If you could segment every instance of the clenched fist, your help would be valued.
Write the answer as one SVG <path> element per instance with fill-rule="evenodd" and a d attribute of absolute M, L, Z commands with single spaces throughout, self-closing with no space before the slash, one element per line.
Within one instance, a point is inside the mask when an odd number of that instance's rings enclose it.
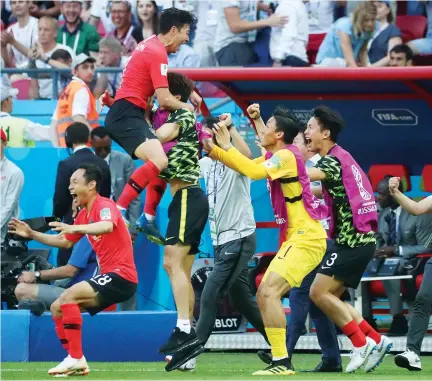
<path fill-rule="evenodd" d="M 260 118 L 260 108 L 259 104 L 252 104 L 247 108 L 247 112 L 250 117 L 255 120 Z"/>

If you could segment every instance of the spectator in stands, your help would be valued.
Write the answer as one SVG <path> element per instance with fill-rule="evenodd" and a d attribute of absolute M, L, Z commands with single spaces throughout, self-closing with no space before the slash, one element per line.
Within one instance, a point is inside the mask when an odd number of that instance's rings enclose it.
<path fill-rule="evenodd" d="M 384 1 L 376 1 L 375 4 L 377 8 L 377 20 L 379 24 L 378 28 L 375 31 L 373 38 L 369 41 L 368 50 L 369 61 L 371 66 L 380 67 L 390 66 L 390 52 L 394 46 L 402 44 L 401 32 L 398 27 L 394 23 L 394 16 L 391 9 L 389 0 Z"/>
<path fill-rule="evenodd" d="M 390 52 L 390 66 L 393 67 L 400 67 L 413 66 L 413 57 L 414 55 L 412 51 L 408 45 L 404 44 L 399 44 L 401 45 L 396 45 Z"/>
<path fill-rule="evenodd" d="M 217 29 L 215 39 L 214 49 L 217 60 L 220 66 L 245 66 L 255 63 L 257 58 L 253 48 L 257 30 L 267 27 L 272 27 L 283 26 L 287 21 L 286 17 L 275 15 L 271 15 L 268 19 L 256 20 L 257 12 L 257 2 L 253 0 L 230 0 L 217 2 L 218 9 L 217 22 Z M 258 7 L 262 4 L 259 2 Z"/>
<path fill-rule="evenodd" d="M 352 18 L 344 17 L 339 19 L 333 24 L 331 29 L 327 34 L 319 49 L 316 61 L 319 66 L 336 67 L 355 67 L 362 66 L 364 67 L 368 65 L 367 45 L 372 36 L 377 25 L 376 21 L 377 11 L 374 2 L 366 1 L 360 3 L 354 12 Z"/>
<path fill-rule="evenodd" d="M 285 17 L 290 21 L 282 27 L 272 27 L 270 46 L 270 54 L 273 61 L 273 66 L 278 67 L 282 66 L 305 67 L 309 66 L 308 59 L 306 51 L 309 37 L 308 18 L 307 10 L 303 0 L 292 0 L 288 2 L 281 2 L 277 8 L 275 14 L 276 16 Z"/>
<path fill-rule="evenodd" d="M 91 143 L 96 155 L 105 160 L 109 166 L 111 174 L 111 199 L 116 200 L 118 199 L 131 175 L 135 170 L 135 164 L 130 156 L 118 151 L 112 150 L 112 141 L 104 127 L 99 127 L 91 131 Z M 130 223 L 129 231 L 131 235 L 132 242 L 135 243 L 138 232 L 135 225 L 136 221 L 142 213 L 140 198 L 136 197 L 131 203 L 126 213 L 126 217 Z M 121 311 L 129 311 L 136 310 L 136 294 L 131 299 L 120 304 Z"/>
<path fill-rule="evenodd" d="M 14 39 L 26 48 L 30 48 L 34 46 L 38 38 L 38 20 L 30 15 L 29 7 L 30 5 L 29 1 L 17 0 L 12 0 L 11 4 L 13 15 L 18 19 L 16 23 L 8 27 L 6 31 L 1 34 L 1 53 L 7 67 L 25 68 L 28 64 L 28 57 L 15 48 L 11 43 Z"/>
<path fill-rule="evenodd" d="M 320 0 L 310 0 L 305 2 L 306 7 L 307 7 L 309 23 L 309 34 L 316 34 L 327 33 L 330 29 L 334 21 L 334 14 L 335 4 L 342 3 L 344 1 Z"/>
<path fill-rule="evenodd" d="M 21 53 L 29 58 L 35 68 L 48 68 L 52 67 L 62 69 L 67 69 L 69 66 L 59 61 L 52 59 L 52 54 L 58 49 L 63 49 L 68 50 L 72 55 L 72 50 L 67 46 L 57 43 L 56 39 L 58 35 L 58 25 L 57 20 L 51 17 L 45 16 L 40 19 L 38 25 L 38 40 L 35 45 L 30 48 L 26 47 L 13 37 L 11 39 L 11 45 Z M 40 74 L 37 78 L 33 78 L 32 81 L 30 93 L 30 99 L 35 99 L 39 98 L 46 99 L 52 99 L 52 78 L 51 74 Z"/>
<path fill-rule="evenodd" d="M 29 95 L 30 99 L 57 99 L 66 87 L 73 77 L 68 73 L 59 73 L 58 82 L 58 90 L 57 94 L 53 95 L 53 80 L 50 73 L 48 79 L 32 79 L 29 91 Z M 47 68 L 53 63 L 52 67 L 59 67 L 60 63 L 66 68 L 70 68 L 73 62 L 70 48 L 64 49 L 60 48 L 61 44 L 58 44 L 57 48 L 51 53 L 51 57 L 47 64 L 40 60 L 36 61 L 36 67 L 41 68 Z"/>
<path fill-rule="evenodd" d="M 8 143 L 8 139 L 5 131 L 1 128 L 0 157 L 0 166 L 1 178 L 0 182 L 1 208 L 0 216 L 1 230 L 1 243 L 3 243 L 8 229 L 7 227 L 8 223 L 13 217 L 18 219 L 19 215 L 19 200 L 22 190 L 24 182 L 24 176 L 22 170 L 12 162 L 5 157 L 5 150 Z"/>
<path fill-rule="evenodd" d="M 46 1 L 32 0 L 30 6 L 30 15 L 39 19 L 46 16 L 51 17 L 57 18 L 61 13 L 61 1 Z"/>
<path fill-rule="evenodd" d="M 417 216 L 412 215 L 400 207 L 396 200 L 392 197 L 389 191 L 389 180 L 392 176 L 388 175 L 378 185 L 378 190 L 377 200 L 381 208 L 379 215 L 377 243 L 377 248 L 375 253 L 375 257 L 382 258 L 389 258 L 391 257 L 409 259 L 430 251 L 424 246 L 432 230 L 432 215 L 428 214 Z M 388 336 L 404 336 L 408 331 L 408 324 L 403 312 L 403 306 L 401 298 L 401 280 L 388 280 L 383 282 L 390 307 L 390 312 L 393 318 Z M 362 311 L 366 321 L 373 323 L 371 303 L 371 297 L 369 288 L 365 282 L 362 286 Z M 398 191 L 402 191 L 401 183 Z"/>
<path fill-rule="evenodd" d="M 126 0 L 113 0 L 111 3 L 111 9 L 110 9 L 112 21 L 114 26 L 114 30 L 110 32 L 107 36 L 114 37 L 121 43 L 123 48 L 122 55 L 126 56 L 130 56 L 135 49 L 137 45 L 136 41 L 132 35 L 134 28 L 132 24 L 132 20 L 131 3 Z"/>
<path fill-rule="evenodd" d="M 188 45 L 185 44 L 181 45 L 176 53 L 172 53 L 168 55 L 168 66 L 171 68 L 196 68 L 200 67 L 200 56 Z"/>
<path fill-rule="evenodd" d="M 97 66 L 104 67 L 119 68 L 123 68 L 130 57 L 122 57 L 122 45 L 115 37 L 106 37 L 99 42 L 99 49 L 98 62 Z M 120 85 L 122 74 L 121 72 L 117 72 L 113 73 L 99 73 L 97 81 L 93 91 L 97 100 L 107 89 L 110 96 L 114 98 L 117 90 Z"/>
<path fill-rule="evenodd" d="M 132 36 L 135 40 L 138 43 L 142 41 L 155 34 L 156 36 L 158 33 L 158 28 L 159 20 L 158 7 L 156 1 L 144 0 L 138 0 L 137 3 L 138 25 L 133 29 Z"/>
<path fill-rule="evenodd" d="M 202 0 L 194 2 L 194 13 L 198 20 L 195 34 L 195 38 L 193 42 L 193 49 L 200 57 L 200 67 L 213 67 L 217 65 L 216 56 L 215 58 L 214 48 L 218 18 L 218 12 L 217 5 L 212 0 Z"/>
<path fill-rule="evenodd" d="M 66 159 L 59 162 L 56 176 L 55 191 L 53 198 L 53 215 L 61 219 L 68 224 L 73 223 L 73 217 L 72 204 L 73 200 L 69 190 L 70 178 L 80 165 L 84 163 L 94 164 L 102 170 L 103 174 L 100 195 L 109 198 L 111 194 L 111 178 L 109 166 L 106 161 L 98 157 L 88 147 L 90 132 L 87 125 L 79 122 L 74 122 L 67 128 L 67 146 L 73 153 Z M 57 263 L 60 267 L 66 265 L 71 254 L 71 250 L 64 250 L 60 249 L 58 253 Z"/>
<path fill-rule="evenodd" d="M 81 122 L 88 126 L 88 128 L 96 128 L 99 124 L 99 113 L 96 107 L 96 100 L 89 87 L 93 79 L 95 71 L 95 61 L 97 60 L 82 53 L 73 59 L 72 70 L 73 76 L 71 81 L 62 93 L 60 97 L 55 111 L 53 115 L 52 128 L 57 133 L 57 146 L 66 147 L 65 134 L 67 128 L 74 122 Z"/>
<path fill-rule="evenodd" d="M 347 16 L 351 16 L 359 4 L 365 0 L 345 0 L 343 1 L 338 1 L 339 4 L 344 6 L 346 8 L 346 12 L 345 12 Z M 392 10 L 393 15 L 397 15 L 397 5 L 398 1 L 396 0 L 390 0 L 390 6 Z M 411 3 L 415 1 L 408 0 L 407 3 Z M 368 1 L 374 1 L 372 0 L 366 0 Z M 422 1 L 424 0 L 419 0 Z"/>
<path fill-rule="evenodd" d="M 98 28 L 101 21 L 104 30 L 107 34 L 113 31 L 115 27 L 112 21 L 111 14 L 111 0 L 93 0 L 90 13 L 90 24 Z M 130 1 L 132 8 L 132 15 L 136 14 L 137 1 L 133 0 Z"/>
<path fill-rule="evenodd" d="M 49 126 L 45 126 L 31 121 L 27 119 L 11 116 L 13 109 L 13 98 L 17 95 L 18 90 L 11 87 L 9 82 L 4 82 L 1 87 L 1 102 L 0 123 L 0 127 L 6 134 L 8 142 L 8 146 L 13 148 L 34 147 L 35 145 L 34 141 L 52 141 L 53 137 Z"/>
<path fill-rule="evenodd" d="M 415 55 L 419 54 L 424 55 L 432 54 L 432 1 L 418 1 L 418 7 L 419 5 L 421 10 L 422 6 L 425 12 L 426 12 L 428 23 L 427 33 L 425 38 L 418 39 L 408 42 L 408 45 L 412 50 Z M 408 9 L 409 9 L 416 4 L 408 5 Z M 415 3 L 413 0 L 407 3 Z"/>
<path fill-rule="evenodd" d="M 95 27 L 82 21 L 80 17 L 83 0 L 62 0 L 61 10 L 65 23 L 57 37 L 57 42 L 58 42 L 71 48 L 74 56 L 83 53 L 87 55 L 94 55 L 98 52 L 100 36 Z"/>
<path fill-rule="evenodd" d="M 33 272 L 31 271 L 23 271 L 17 280 L 18 284 L 14 292 L 16 297 L 19 302 L 19 308 L 31 309 L 40 313 L 50 309 L 51 304 L 68 288 L 82 281 L 89 279 L 98 274 L 98 264 L 96 256 L 86 235 L 73 247 L 72 253 L 67 264 L 51 269 Z M 38 282 L 55 281 L 52 285 Z M 34 301 L 43 303 L 42 307 Z"/>

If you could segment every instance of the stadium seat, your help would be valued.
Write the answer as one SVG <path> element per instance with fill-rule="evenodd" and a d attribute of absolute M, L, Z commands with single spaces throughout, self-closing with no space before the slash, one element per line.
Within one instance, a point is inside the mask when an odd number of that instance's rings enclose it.
<path fill-rule="evenodd" d="M 256 253 L 249 262 L 248 266 L 249 270 L 249 281 L 252 295 L 255 295 L 265 273 L 270 263 L 274 257 L 276 253 L 272 252 L 264 252 L 260 253 Z"/>
<path fill-rule="evenodd" d="M 398 164 L 376 164 L 371 166 L 369 169 L 368 175 L 372 185 L 373 191 L 376 192 L 379 182 L 383 180 L 386 175 L 392 175 L 396 177 L 400 177 L 403 184 L 403 188 L 404 192 L 411 191 L 411 183 L 410 176 L 408 168 L 404 165 Z"/>
<path fill-rule="evenodd" d="M 432 55 L 417 55 L 413 57 L 414 66 L 432 66 Z"/>
<path fill-rule="evenodd" d="M 405 43 L 409 41 L 421 38 L 425 36 L 427 28 L 427 18 L 423 16 L 396 16 L 396 23 L 397 27 L 401 30 L 403 42 Z"/>
<path fill-rule="evenodd" d="M 22 79 L 19 79 L 13 82 L 12 83 L 12 87 L 18 89 L 19 91 L 17 98 L 19 100 L 28 100 L 29 98 L 29 92 L 31 80 L 30 78 L 26 78 Z"/>
<path fill-rule="evenodd" d="M 321 33 L 323 34 L 310 34 L 307 49 L 307 53 L 310 65 L 312 65 L 316 63 L 316 57 L 320 46 L 324 39 L 326 35 L 326 33 Z"/>
<path fill-rule="evenodd" d="M 423 169 L 421 176 L 421 182 L 420 187 L 422 191 L 427 192 L 431 192 L 432 194 L 432 164 L 427 164 Z"/>

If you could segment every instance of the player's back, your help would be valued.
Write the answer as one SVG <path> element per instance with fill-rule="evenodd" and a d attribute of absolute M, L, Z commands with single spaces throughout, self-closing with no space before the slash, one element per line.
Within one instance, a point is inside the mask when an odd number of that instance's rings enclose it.
<path fill-rule="evenodd" d="M 312 218 L 307 211 L 304 205 L 304 201 L 302 197 L 302 187 L 299 181 L 291 182 L 284 182 L 283 179 L 293 178 L 298 177 L 298 172 L 296 160 L 294 154 L 286 148 L 277 152 L 275 156 L 281 156 L 282 158 L 280 171 L 286 174 L 277 178 L 282 179 L 281 184 L 282 191 L 286 201 L 288 220 L 287 240 L 302 239 L 325 239 L 327 235 L 324 229 L 319 221 Z"/>
<path fill-rule="evenodd" d="M 103 273 L 114 272 L 126 279 L 134 282 L 138 282 L 134 261 L 132 244 L 129 231 L 114 201 L 98 195 L 91 208 L 90 213 L 85 210 L 80 211 L 75 223 L 77 224 L 90 223 L 88 224 L 104 221 L 109 221 L 114 224 L 114 228 L 112 232 L 99 235 L 88 235 L 88 239 L 97 255 L 102 274 Z"/>
<path fill-rule="evenodd" d="M 165 47 L 155 34 L 144 41 L 140 42 L 125 65 L 122 75 L 122 80 L 119 89 L 117 90 L 115 100 L 126 99 L 145 110 L 148 98 L 154 94 L 155 88 L 162 87 L 167 87 L 167 81 L 168 61 L 167 52 Z"/>

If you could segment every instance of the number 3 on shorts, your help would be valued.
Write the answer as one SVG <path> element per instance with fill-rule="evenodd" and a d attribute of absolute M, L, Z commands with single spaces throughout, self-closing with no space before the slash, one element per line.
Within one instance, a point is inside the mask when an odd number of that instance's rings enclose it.
<path fill-rule="evenodd" d="M 337 253 L 333 253 L 329 256 L 331 257 L 325 261 L 325 265 L 328 267 L 334 266 L 332 265 L 334 264 L 336 259 L 337 259 Z M 325 268 L 324 265 L 323 268 Z"/>
<path fill-rule="evenodd" d="M 112 279 L 109 275 L 105 274 L 101 274 L 96 276 L 90 279 L 101 286 L 103 286 L 108 283 L 112 281 Z"/>

